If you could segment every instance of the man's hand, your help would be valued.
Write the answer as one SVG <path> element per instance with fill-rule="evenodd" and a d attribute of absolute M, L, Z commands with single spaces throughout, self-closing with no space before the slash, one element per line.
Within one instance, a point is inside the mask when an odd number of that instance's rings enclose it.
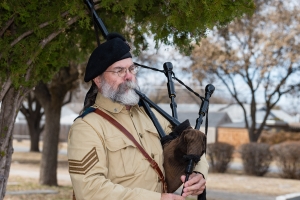
<path fill-rule="evenodd" d="M 189 196 L 190 195 L 198 195 L 202 193 L 203 193 L 204 189 L 205 189 L 206 181 L 201 174 L 192 173 L 189 177 L 189 179 L 184 185 L 183 193 L 182 196 L 185 197 Z M 186 176 L 184 175 L 181 176 L 181 180 L 184 184 L 185 178 Z"/>
<path fill-rule="evenodd" d="M 169 193 L 162 193 L 161 198 L 161 200 L 184 200 L 185 198 L 181 196 Z"/>

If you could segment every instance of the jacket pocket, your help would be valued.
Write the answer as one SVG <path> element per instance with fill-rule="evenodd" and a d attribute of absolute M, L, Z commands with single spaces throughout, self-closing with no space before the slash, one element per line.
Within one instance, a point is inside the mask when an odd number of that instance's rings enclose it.
<path fill-rule="evenodd" d="M 151 142 L 151 155 L 150 155 L 156 162 L 159 166 L 159 167 L 164 174 L 163 163 L 163 150 L 161 145 L 160 140 L 159 134 L 158 134 L 156 129 L 148 128 L 144 130 L 147 132 L 150 141 L 148 142 Z M 145 180 L 147 181 L 152 179 L 152 177 L 150 176 L 145 176 Z M 158 177 L 157 176 L 156 172 L 152 169 L 151 171 L 154 176 L 154 177 Z"/>
<path fill-rule="evenodd" d="M 144 130 L 148 133 L 148 134 L 151 141 L 152 150 L 152 154 L 153 153 L 157 155 L 162 155 L 162 146 L 160 141 L 160 137 L 156 129 L 148 128 Z"/>
<path fill-rule="evenodd" d="M 108 154 L 108 165 L 109 173 L 112 178 L 115 177 L 119 177 L 117 178 L 124 177 L 132 176 L 141 172 L 145 171 L 144 161 L 145 161 L 143 156 L 131 141 L 121 137 L 113 137 L 115 138 L 110 138 L 106 140 L 106 146 L 108 150 L 107 152 Z"/>

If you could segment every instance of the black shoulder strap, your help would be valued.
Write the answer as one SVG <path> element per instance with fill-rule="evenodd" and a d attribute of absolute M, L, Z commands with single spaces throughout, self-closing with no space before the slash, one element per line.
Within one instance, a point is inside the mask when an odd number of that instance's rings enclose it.
<path fill-rule="evenodd" d="M 89 107 L 85 110 L 84 111 L 81 115 L 80 115 L 74 119 L 74 121 L 78 118 L 82 118 L 88 114 L 95 111 L 96 109 L 97 108 Z"/>

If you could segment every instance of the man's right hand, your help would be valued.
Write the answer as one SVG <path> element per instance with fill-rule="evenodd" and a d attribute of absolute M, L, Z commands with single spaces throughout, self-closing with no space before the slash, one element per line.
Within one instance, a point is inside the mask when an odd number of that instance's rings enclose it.
<path fill-rule="evenodd" d="M 170 193 L 163 193 L 161 196 L 161 200 L 185 200 L 185 198 L 181 196 Z"/>

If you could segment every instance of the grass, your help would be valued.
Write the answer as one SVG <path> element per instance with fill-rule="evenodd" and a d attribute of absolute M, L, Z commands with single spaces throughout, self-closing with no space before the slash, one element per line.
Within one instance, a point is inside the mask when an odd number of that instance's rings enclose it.
<path fill-rule="evenodd" d="M 34 200 L 68 200 L 72 199 L 72 186 L 50 186 L 40 185 L 36 179 L 32 179 L 12 176 L 13 177 L 9 177 L 9 181 L 6 190 L 10 192 L 15 191 L 37 190 L 50 190 L 58 192 L 55 194 L 29 194 L 15 195 L 11 195 L 7 194 L 5 197 L 6 200 L 29 200 L 27 199 Z"/>
<path fill-rule="evenodd" d="M 48 186 L 39 184 L 38 178 L 27 178 L 14 175 L 10 175 L 8 181 L 6 189 L 7 192 L 24 191 L 37 190 L 41 190 L 43 191 L 48 190 L 55 191 L 55 194 L 15 194 L 11 195 L 6 192 L 5 200 L 29 200 L 27 199 L 34 200 L 72 200 L 72 188 L 71 184 L 65 184 L 61 186 Z M 14 152 L 12 158 L 12 166 L 15 162 L 20 166 L 24 166 L 24 174 L 26 169 L 25 166 L 27 167 L 29 166 L 35 169 L 35 170 L 39 170 L 40 163 L 41 157 L 41 153 L 35 152 Z M 58 168 L 67 168 L 68 164 L 67 163 L 67 155 L 58 155 Z"/>

